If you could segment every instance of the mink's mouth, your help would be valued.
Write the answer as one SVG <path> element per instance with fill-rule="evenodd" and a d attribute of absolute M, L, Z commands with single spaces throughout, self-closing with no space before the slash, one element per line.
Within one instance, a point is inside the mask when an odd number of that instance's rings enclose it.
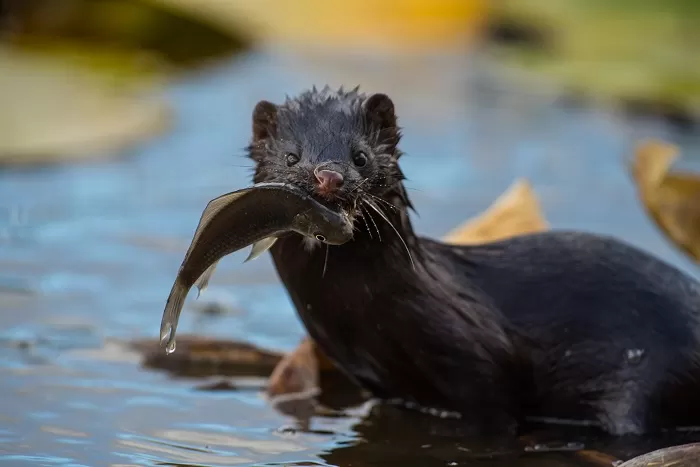
<path fill-rule="evenodd" d="M 320 210 L 316 210 L 315 214 L 310 214 L 307 210 L 298 214 L 298 225 L 303 227 L 296 231 L 311 240 L 330 245 L 341 245 L 351 240 L 354 236 L 354 230 L 355 210 L 353 204 L 344 202 L 338 197 L 334 199 L 330 200 L 326 197 L 321 197 L 316 193 L 311 192 L 304 190 L 311 199 L 320 206 Z"/>
<path fill-rule="evenodd" d="M 356 215 L 360 201 L 359 199 L 347 199 L 341 195 L 322 195 L 314 191 L 309 193 L 309 196 L 317 202 L 335 213 L 340 215 L 352 218 Z"/>

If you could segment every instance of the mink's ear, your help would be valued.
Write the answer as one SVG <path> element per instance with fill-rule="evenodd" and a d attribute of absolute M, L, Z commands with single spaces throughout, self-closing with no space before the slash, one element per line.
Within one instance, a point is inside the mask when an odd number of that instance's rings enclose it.
<path fill-rule="evenodd" d="M 253 141 L 264 139 L 273 134 L 276 128 L 277 116 L 277 106 L 269 101 L 261 100 L 256 105 L 253 111 L 252 118 Z"/>
<path fill-rule="evenodd" d="M 396 123 L 395 109 L 392 101 L 386 94 L 380 93 L 376 93 L 367 98 L 363 104 L 366 117 L 377 129 L 384 129 L 394 127 Z"/>
<path fill-rule="evenodd" d="M 372 129 L 379 131 L 379 138 L 381 143 L 388 144 L 393 147 L 397 146 L 400 138 L 400 131 L 397 125 L 397 120 L 393 101 L 385 94 L 380 93 L 376 93 L 367 98 L 363 104 L 363 107 L 366 119 Z"/>

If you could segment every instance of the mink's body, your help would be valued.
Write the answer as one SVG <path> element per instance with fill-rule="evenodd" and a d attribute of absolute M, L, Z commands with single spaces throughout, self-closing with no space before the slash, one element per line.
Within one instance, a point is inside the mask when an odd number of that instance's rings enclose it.
<path fill-rule="evenodd" d="M 274 265 L 312 339 L 344 372 L 380 399 L 394 399 L 424 407 L 458 412 L 481 431 L 500 431 L 517 427 L 527 416 L 595 422 L 611 434 L 642 433 L 669 427 L 700 424 L 700 284 L 692 278 L 637 248 L 613 238 L 585 233 L 556 231 L 526 235 L 478 246 L 455 246 L 415 235 L 407 213 L 411 206 L 402 184 L 403 176 L 398 166 L 400 137 L 392 101 L 382 93 L 366 96 L 356 91 L 313 90 L 277 106 L 263 100 L 254 110 L 251 156 L 257 163 L 255 181 L 290 181 L 355 216 L 355 238 L 342 246 L 313 245 L 295 233 L 279 239 L 271 249 Z"/>

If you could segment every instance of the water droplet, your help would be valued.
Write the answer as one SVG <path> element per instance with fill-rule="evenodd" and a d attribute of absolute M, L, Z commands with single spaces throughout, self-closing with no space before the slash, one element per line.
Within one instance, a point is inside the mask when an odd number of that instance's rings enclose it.
<path fill-rule="evenodd" d="M 645 349 L 628 349 L 626 352 L 626 357 L 629 363 L 634 364 L 638 364 L 642 359 L 645 353 Z"/>
<path fill-rule="evenodd" d="M 175 351 L 176 347 L 176 341 L 174 337 L 167 343 L 166 350 L 166 352 L 169 354 L 173 353 Z"/>

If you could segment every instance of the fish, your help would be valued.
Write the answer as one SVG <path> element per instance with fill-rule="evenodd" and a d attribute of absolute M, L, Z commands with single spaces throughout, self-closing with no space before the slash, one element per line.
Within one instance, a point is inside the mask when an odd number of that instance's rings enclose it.
<path fill-rule="evenodd" d="M 251 251 L 248 256 L 244 261 L 244 263 L 252 260 L 256 258 L 273 246 L 277 239 L 276 237 L 269 237 L 253 243 Z M 197 280 L 194 285 L 198 290 L 197 299 L 204 292 L 208 285 L 208 283 L 218 263 L 218 261 L 210 266 Z"/>
<path fill-rule="evenodd" d="M 177 325 L 186 297 L 193 286 L 197 287 L 199 296 L 207 287 L 210 279 L 219 261 L 224 257 L 250 245 L 252 249 L 244 262 L 253 260 L 272 247 L 279 236 L 289 232 L 294 232 L 330 245 L 342 245 L 353 238 L 353 223 L 346 211 L 336 211 L 321 203 L 296 186 L 285 183 L 266 182 L 222 195 L 209 201 L 202 214 L 190 245 L 180 266 L 166 303 L 161 322 L 160 335 L 160 345 L 169 353 L 174 352 L 176 346 L 175 339 Z"/>

